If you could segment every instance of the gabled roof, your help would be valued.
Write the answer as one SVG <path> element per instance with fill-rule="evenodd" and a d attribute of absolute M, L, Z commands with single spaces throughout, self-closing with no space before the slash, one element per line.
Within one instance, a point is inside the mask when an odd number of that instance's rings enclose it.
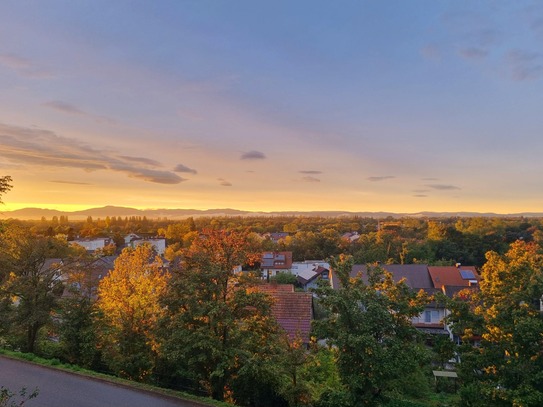
<path fill-rule="evenodd" d="M 261 259 L 261 269 L 290 269 L 292 266 L 292 252 L 263 252 Z"/>
<path fill-rule="evenodd" d="M 297 277 L 298 282 L 303 285 L 305 285 L 321 277 L 325 278 L 329 278 L 329 269 L 325 268 L 321 266 L 318 266 L 315 270 L 310 273 L 300 274 Z"/>
<path fill-rule="evenodd" d="M 258 290 L 264 292 L 268 293 L 280 291 L 289 292 L 294 292 L 294 286 L 291 284 L 284 284 L 271 283 L 267 284 L 262 284 L 257 286 Z"/>
<path fill-rule="evenodd" d="M 471 266 L 429 266 L 428 269 L 434 287 L 441 289 L 444 286 L 458 286 L 467 287 L 471 286 L 470 281 L 480 281 L 480 277 L 475 267 Z"/>
<path fill-rule="evenodd" d="M 380 267 L 392 274 L 394 281 L 397 282 L 405 278 L 406 284 L 413 289 L 433 289 L 434 287 L 428 272 L 428 266 L 423 264 L 410 264 L 406 265 L 380 265 Z M 360 275 L 364 282 L 368 282 L 367 266 L 358 264 L 353 266 L 350 276 L 354 278 Z M 337 288 L 339 287 L 339 280 L 332 269 L 332 287 Z"/>
<path fill-rule="evenodd" d="M 387 265 L 381 266 L 386 270 L 392 274 L 395 281 L 398 282 L 404 277 L 408 286 L 414 289 L 420 289 L 435 288 L 430 278 L 428 271 L 428 266 L 424 264 L 409 264 L 407 265 Z"/>
<path fill-rule="evenodd" d="M 273 302 L 272 309 L 272 314 L 276 319 L 278 323 L 285 331 L 291 340 L 295 338 L 299 335 L 304 343 L 309 343 L 312 315 L 312 297 L 311 293 L 301 292 L 294 291 L 294 286 L 290 284 L 263 284 L 256 287 L 261 291 L 265 292 L 272 297 Z"/>

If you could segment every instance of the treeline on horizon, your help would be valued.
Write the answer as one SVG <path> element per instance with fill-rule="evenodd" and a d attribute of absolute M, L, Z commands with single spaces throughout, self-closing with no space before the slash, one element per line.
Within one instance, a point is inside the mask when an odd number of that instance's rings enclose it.
<path fill-rule="evenodd" d="M 380 263 L 446 265 L 458 263 L 480 267 L 485 263 L 485 253 L 489 251 L 504 253 L 512 242 L 517 240 L 543 242 L 543 218 L 514 217 L 510 218 L 498 217 L 402 218 L 327 217 L 289 216 L 251 217 L 241 216 L 188 218 L 180 221 L 172 221 L 164 218 L 149 219 L 144 216 L 93 218 L 89 216 L 85 221 L 72 221 L 66 215 L 37 221 L 10 219 L 11 223 L 19 224 L 36 236 L 60 236 L 69 241 L 80 238 L 111 237 L 119 250 L 123 247 L 125 234 L 133 233 L 146 237 L 166 237 L 170 255 L 181 248 L 190 246 L 196 235 L 204 230 L 248 231 L 265 238 L 260 239 L 262 251 L 293 251 L 293 261 L 322 260 L 342 253 L 352 255 L 356 264 Z M 269 233 L 285 232 L 289 235 L 278 241 L 264 237 Z M 353 232 L 359 234 L 358 238 L 352 241 L 342 236 Z"/>

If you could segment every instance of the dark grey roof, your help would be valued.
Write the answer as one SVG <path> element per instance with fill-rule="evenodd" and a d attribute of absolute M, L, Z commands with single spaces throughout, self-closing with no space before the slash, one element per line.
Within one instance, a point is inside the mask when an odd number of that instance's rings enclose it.
<path fill-rule="evenodd" d="M 414 289 L 435 290 L 429 274 L 427 265 L 421 264 L 410 264 L 408 265 L 379 265 L 385 270 L 392 274 L 394 281 L 398 282 L 404 278 L 408 286 Z M 358 264 L 353 266 L 350 276 L 355 277 L 360 276 L 367 284 L 367 266 Z M 335 289 L 339 287 L 339 280 L 332 269 L 332 285 Z"/>

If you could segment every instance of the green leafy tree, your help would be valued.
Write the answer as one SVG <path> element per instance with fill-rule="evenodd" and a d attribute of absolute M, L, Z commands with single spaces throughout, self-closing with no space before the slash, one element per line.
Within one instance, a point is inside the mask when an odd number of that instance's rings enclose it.
<path fill-rule="evenodd" d="M 102 273 L 101 259 L 86 255 L 73 261 L 65 268 L 66 284 L 65 296 L 60 300 L 59 317 L 61 322 L 59 326 L 60 344 L 63 358 L 69 362 L 88 368 L 100 368 L 99 353 L 96 348 L 97 342 L 96 327 L 94 322 L 96 315 L 96 302 L 99 280 L 98 276 Z"/>
<path fill-rule="evenodd" d="M 12 186 L 12 178 L 9 176 L 1 176 L 0 179 L 0 204 L 4 203 L 3 202 L 2 199 L 2 195 L 11 190 Z"/>
<path fill-rule="evenodd" d="M 254 288 L 255 278 L 234 271 L 241 265 L 251 264 L 259 258 L 259 253 L 254 252 L 246 232 L 227 232 L 214 229 L 207 231 L 197 239 L 185 253 L 183 268 L 173 273 L 170 289 L 164 303 L 167 314 L 162 322 L 162 354 L 176 367 L 178 375 L 186 379 L 190 379 L 215 399 L 235 401 L 245 404 L 254 403 L 254 399 L 262 395 L 262 384 L 274 377 L 272 360 L 277 353 L 276 347 L 279 340 L 279 329 L 271 314 L 271 302 L 269 297 Z"/>
<path fill-rule="evenodd" d="M 482 269 L 482 279 L 479 291 L 468 298 L 469 302 L 460 302 L 453 310 L 451 318 L 455 332 L 463 337 L 461 373 L 464 384 L 461 392 L 464 405 L 471 406 L 543 406 L 543 317 L 540 309 L 543 292 L 543 256 L 540 248 L 537 244 L 518 241 L 511 245 L 509 251 L 503 255 L 493 252 L 487 252 L 487 261 Z M 472 339 L 480 337 L 478 346 L 472 346 Z"/>
<path fill-rule="evenodd" d="M 126 248 L 116 260 L 112 271 L 100 281 L 98 295 L 97 308 L 100 313 L 99 328 L 99 341 L 104 360 L 115 373 L 128 378 L 141 381 L 147 380 L 152 374 L 156 359 L 157 344 L 155 335 L 157 322 L 164 311 L 159 302 L 166 289 L 169 279 L 169 274 L 164 269 L 161 259 L 157 257 L 153 247 L 146 243 L 135 248 Z"/>
<path fill-rule="evenodd" d="M 328 310 L 328 317 L 314 322 L 315 332 L 319 338 L 325 339 L 329 345 L 337 348 L 337 364 L 340 377 L 349 397 L 350 403 L 355 406 L 364 405 L 377 405 L 391 388 L 395 380 L 407 376 L 421 369 L 421 365 L 426 359 L 426 351 L 419 342 L 417 332 L 410 320 L 421 313 L 428 298 L 424 293 L 415 293 L 403 282 L 395 283 L 391 275 L 378 267 L 368 267 L 368 284 L 361 278 L 350 278 L 349 274 L 353 265 L 352 257 L 343 255 L 338 258 L 332 258 L 330 262 L 333 272 L 337 274 L 342 287 L 336 290 L 326 285 L 322 285 L 315 291 L 320 298 L 320 304 Z"/>
<path fill-rule="evenodd" d="M 51 321 L 52 311 L 57 305 L 64 288 L 61 278 L 62 274 L 62 264 L 58 261 L 48 261 L 48 259 L 62 257 L 69 251 L 64 241 L 48 237 L 37 237 L 31 236 L 24 230 L 14 225 L 7 225 L 1 233 L 0 240 L 1 283 L 0 294 L 7 302 L 11 303 L 8 323 L 11 323 L 12 334 L 20 338 L 20 344 L 25 351 L 34 352 L 39 331 Z"/>

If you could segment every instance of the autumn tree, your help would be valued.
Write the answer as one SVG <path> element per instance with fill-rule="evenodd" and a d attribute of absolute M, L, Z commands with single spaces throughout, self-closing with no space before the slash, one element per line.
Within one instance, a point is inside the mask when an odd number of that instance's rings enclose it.
<path fill-rule="evenodd" d="M 215 399 L 236 401 L 251 405 L 265 382 L 270 387 L 266 379 L 273 378 L 271 361 L 280 334 L 276 323 L 271 314 L 271 302 L 269 297 L 255 289 L 255 279 L 238 272 L 240 266 L 253 264 L 260 256 L 253 249 L 246 232 L 228 232 L 217 230 L 207 230 L 185 252 L 183 267 L 173 273 L 169 292 L 164 301 L 167 312 L 161 323 L 162 341 L 161 352 L 176 368 L 178 376 L 195 382 Z"/>
<path fill-rule="evenodd" d="M 540 248 L 537 244 L 518 241 L 511 245 L 509 250 L 503 256 L 493 251 L 486 254 L 487 261 L 482 269 L 482 280 L 480 284 L 480 290 L 472 295 L 469 302 L 463 301 L 451 308 L 454 312 L 451 316 L 454 331 L 464 339 L 460 372 L 464 383 L 461 393 L 464 406 L 543 406 L 543 316 L 541 310 L 541 302 L 543 294 L 543 256 Z M 480 338 L 479 346 L 473 346 L 473 340 Z"/>
<path fill-rule="evenodd" d="M 159 301 L 165 291 L 169 278 L 169 273 L 165 271 L 161 260 L 150 245 L 145 244 L 132 248 L 125 248 L 114 264 L 114 268 L 99 284 L 97 307 L 100 314 L 100 333 L 99 342 L 105 361 L 115 373 L 128 378 L 141 381 L 147 379 L 152 372 L 156 356 L 157 345 L 155 335 L 157 319 L 163 314 L 163 308 L 159 305 Z"/>
<path fill-rule="evenodd" d="M 352 257 L 342 255 L 330 260 L 331 268 L 337 275 L 341 284 L 339 290 L 323 284 L 316 290 L 320 303 L 328 312 L 328 316 L 314 323 L 315 334 L 320 338 L 325 339 L 330 346 L 337 349 L 337 364 L 339 373 L 351 405 L 377 405 L 391 388 L 395 381 L 419 371 L 426 357 L 426 352 L 417 339 L 417 332 L 410 320 L 421 313 L 427 300 L 426 294 L 413 292 L 404 282 L 394 282 L 391 275 L 378 267 L 368 267 L 367 283 L 360 277 L 350 278 L 353 262 Z"/>

